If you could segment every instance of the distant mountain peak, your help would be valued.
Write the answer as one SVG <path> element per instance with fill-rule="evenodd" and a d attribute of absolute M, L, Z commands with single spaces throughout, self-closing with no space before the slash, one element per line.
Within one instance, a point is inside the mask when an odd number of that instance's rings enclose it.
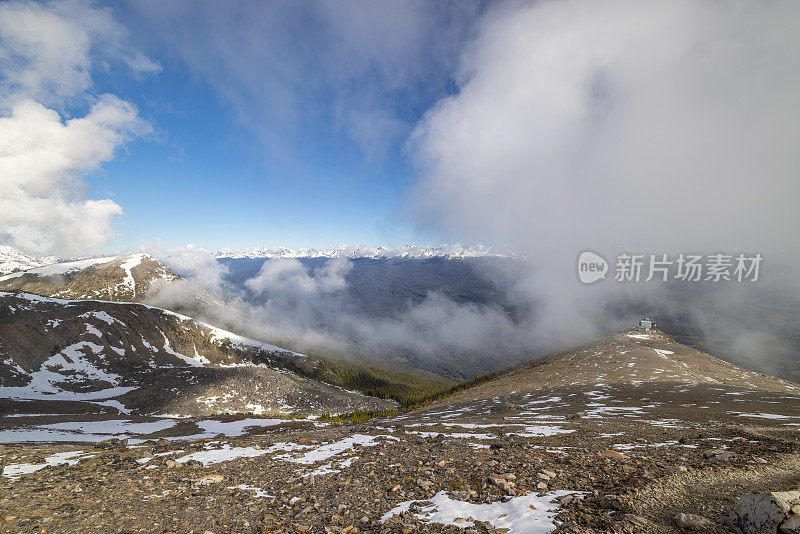
<path fill-rule="evenodd" d="M 22 271 L 54 263 L 58 260 L 56 257 L 35 257 L 27 254 L 13 247 L 5 245 L 0 245 L 0 275 L 7 274 L 17 271 Z"/>
<path fill-rule="evenodd" d="M 449 259 L 494 256 L 508 256 L 481 245 L 464 246 L 457 244 L 434 247 L 428 247 L 420 245 L 406 245 L 400 248 L 376 247 L 370 247 L 358 245 L 345 245 L 324 249 L 293 249 L 275 246 L 240 249 L 225 248 L 212 254 L 215 258 L 344 258 L 350 259 L 365 258 L 376 259 L 391 258 L 414 259 L 445 258 Z"/>

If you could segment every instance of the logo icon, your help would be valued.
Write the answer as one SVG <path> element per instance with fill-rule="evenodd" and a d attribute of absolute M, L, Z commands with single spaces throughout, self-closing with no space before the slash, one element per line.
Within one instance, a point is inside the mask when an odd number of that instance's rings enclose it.
<path fill-rule="evenodd" d="M 578 258 L 578 276 L 581 282 L 585 284 L 591 284 L 605 278 L 605 276 L 608 271 L 608 264 L 604 258 L 591 251 L 583 251 Z"/>

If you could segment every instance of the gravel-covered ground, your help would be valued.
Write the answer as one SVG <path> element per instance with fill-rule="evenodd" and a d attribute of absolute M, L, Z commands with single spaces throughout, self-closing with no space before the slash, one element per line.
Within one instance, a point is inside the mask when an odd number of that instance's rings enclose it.
<path fill-rule="evenodd" d="M 152 439 L 75 444 L 2 446 L 0 455 L 5 474 L 0 480 L 0 532 L 463 532 L 552 532 L 677 532 L 674 515 L 689 512 L 710 521 L 701 530 L 726 533 L 718 514 L 744 493 L 789 489 L 798 485 L 800 413 L 800 391 L 791 384 L 739 369 L 655 335 L 645 339 L 619 335 L 526 367 L 413 412 L 401 413 L 357 425 L 322 425 L 309 420 L 258 429 L 259 434 L 207 437 L 198 440 Z"/>

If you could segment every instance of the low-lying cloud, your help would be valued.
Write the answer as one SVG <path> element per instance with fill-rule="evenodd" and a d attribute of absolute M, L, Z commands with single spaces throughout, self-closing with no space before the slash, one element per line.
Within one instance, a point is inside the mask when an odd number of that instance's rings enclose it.
<path fill-rule="evenodd" d="M 541 353 L 541 347 L 530 335 L 529 316 L 522 307 L 514 304 L 512 276 L 502 277 L 494 268 L 481 273 L 477 263 L 475 277 L 470 283 L 489 281 L 522 313 L 516 318 L 495 299 L 489 302 L 457 302 L 440 291 L 430 291 L 414 302 L 407 296 L 391 296 L 390 307 L 383 313 L 369 313 L 356 296 L 358 288 L 350 278 L 356 265 L 351 260 L 340 258 L 307 264 L 295 259 L 274 259 L 265 261 L 256 274 L 235 284 L 229 281 L 228 269 L 205 252 L 190 248 L 172 249 L 152 246 L 146 249 L 187 280 L 153 288 L 148 299 L 152 304 L 191 312 L 210 322 L 305 353 L 341 358 L 398 358 L 411 361 L 411 365 L 457 376 L 474 376 Z M 386 298 L 384 286 L 373 297 Z M 409 264 L 407 274 L 418 268 Z M 386 284 L 387 280 L 375 280 L 378 285 Z"/>
<path fill-rule="evenodd" d="M 344 290 L 346 286 L 345 276 L 352 268 L 352 263 L 343 258 L 336 258 L 315 269 L 313 275 L 297 259 L 281 259 L 265 262 L 256 276 L 246 281 L 245 286 L 256 294 L 264 296 L 270 299 L 283 298 L 292 299 L 298 295 L 304 298 L 317 297 Z"/>

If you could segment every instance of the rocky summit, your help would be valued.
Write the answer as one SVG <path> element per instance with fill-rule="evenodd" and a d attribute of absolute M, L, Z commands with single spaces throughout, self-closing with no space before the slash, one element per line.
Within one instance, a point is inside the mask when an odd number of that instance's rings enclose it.
<path fill-rule="evenodd" d="M 0 450 L 4 473 L 0 485 L 0 529 L 4 532 L 349 532 L 397 533 L 432 532 L 497 533 L 594 532 L 795 532 L 800 506 L 792 493 L 771 493 L 796 488 L 800 446 L 800 386 L 734 366 L 677 343 L 658 331 L 621 333 L 461 387 L 453 393 L 416 409 L 388 410 L 370 417 L 267 419 L 245 414 L 181 418 L 167 414 L 145 421 L 121 414 L 101 420 L 83 415 L 67 423 L 48 422 L 46 415 L 5 418 L 4 445 Z M 63 442 L 42 444 L 42 431 Z M 33 435 L 38 443 L 23 443 Z"/>

